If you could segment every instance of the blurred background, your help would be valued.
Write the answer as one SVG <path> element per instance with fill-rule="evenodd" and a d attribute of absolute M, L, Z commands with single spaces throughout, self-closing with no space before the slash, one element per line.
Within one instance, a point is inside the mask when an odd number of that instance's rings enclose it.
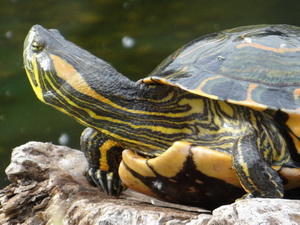
<path fill-rule="evenodd" d="M 125 1 L 117 0 L 45 0 L 41 1 L 33 0 L 1 0 L 0 15 L 0 188 L 5 186 L 8 182 L 4 172 L 9 163 L 12 149 L 29 141 L 40 141 L 66 145 L 74 148 L 79 149 L 79 138 L 83 127 L 65 115 L 38 101 L 30 86 L 23 69 L 22 58 L 23 41 L 30 27 L 35 24 L 40 24 L 48 28 L 56 28 L 68 39 L 86 49 L 110 63 L 120 72 L 134 80 L 137 80 L 146 76 L 166 57 L 184 44 L 200 36 L 217 31 L 240 26 L 260 24 L 275 24 L 282 23 L 300 26 L 300 1 L 294 0 L 254 0 L 250 1 L 232 0 L 212 0 L 208 1 L 200 0 L 162 0 L 158 1 L 132 0 Z"/>

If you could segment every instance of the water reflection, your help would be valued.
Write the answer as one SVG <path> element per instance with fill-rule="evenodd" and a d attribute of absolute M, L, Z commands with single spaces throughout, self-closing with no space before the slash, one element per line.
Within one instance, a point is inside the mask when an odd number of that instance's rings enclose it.
<path fill-rule="evenodd" d="M 124 48 L 130 48 L 134 47 L 135 43 L 136 42 L 134 38 L 128 36 L 124 36 L 122 39 L 122 44 Z"/>
<path fill-rule="evenodd" d="M 61 145 L 68 146 L 70 143 L 71 139 L 69 134 L 67 133 L 63 133 L 59 136 L 58 140 L 58 144 Z"/>

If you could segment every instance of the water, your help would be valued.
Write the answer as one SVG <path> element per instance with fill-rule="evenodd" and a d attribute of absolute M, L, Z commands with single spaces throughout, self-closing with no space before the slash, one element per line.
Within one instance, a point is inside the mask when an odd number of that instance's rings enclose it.
<path fill-rule="evenodd" d="M 74 1 L 68 0 L 62 1 L 10 0 L 2 0 L 0 10 L 0 161 L 0 188 L 8 183 L 4 171 L 9 163 L 12 148 L 30 141 L 45 141 L 57 144 L 65 144 L 74 148 L 79 148 L 79 137 L 83 127 L 70 118 L 54 109 L 39 102 L 32 91 L 22 66 L 22 51 L 24 38 L 32 25 L 40 24 L 48 28 L 57 28 L 68 39 L 87 49 L 110 63 L 120 72 L 136 80 L 145 76 L 168 55 L 187 42 L 202 35 L 216 31 L 239 26 L 267 23 L 285 23 L 300 26 L 299 1 L 266 0 L 244 1 L 230 0 L 226 1 L 216 0 L 207 1 L 175 0 L 146 1 L 138 0 L 121 1 L 105 0 L 92 1 L 80 0 Z"/>

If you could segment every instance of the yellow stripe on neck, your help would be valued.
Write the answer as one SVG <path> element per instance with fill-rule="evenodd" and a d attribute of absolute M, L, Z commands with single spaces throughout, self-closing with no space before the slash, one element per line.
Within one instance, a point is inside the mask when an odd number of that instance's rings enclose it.
<path fill-rule="evenodd" d="M 185 111 L 184 115 L 179 113 L 168 113 L 152 112 L 140 110 L 134 110 L 129 108 L 123 107 L 115 103 L 96 92 L 92 89 L 90 88 L 89 84 L 85 81 L 81 75 L 73 66 L 56 55 L 50 54 L 51 59 L 53 60 L 53 64 L 58 77 L 59 77 L 66 81 L 71 87 L 77 91 L 100 101 L 109 105 L 114 108 L 131 113 L 136 114 L 153 115 L 162 116 L 177 117 L 175 118 L 181 117 L 186 115 Z"/>

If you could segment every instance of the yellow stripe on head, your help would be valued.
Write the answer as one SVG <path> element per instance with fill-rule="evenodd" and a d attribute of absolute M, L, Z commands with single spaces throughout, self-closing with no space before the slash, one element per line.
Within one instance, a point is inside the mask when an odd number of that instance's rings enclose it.
<path fill-rule="evenodd" d="M 39 78 L 40 74 L 39 73 L 37 64 L 36 57 L 33 57 L 31 63 L 32 67 L 31 70 L 27 67 L 25 65 L 25 70 L 28 78 L 33 89 L 36 95 L 40 101 L 45 102 L 44 98 L 43 97 L 43 90 L 42 90 Z"/>

